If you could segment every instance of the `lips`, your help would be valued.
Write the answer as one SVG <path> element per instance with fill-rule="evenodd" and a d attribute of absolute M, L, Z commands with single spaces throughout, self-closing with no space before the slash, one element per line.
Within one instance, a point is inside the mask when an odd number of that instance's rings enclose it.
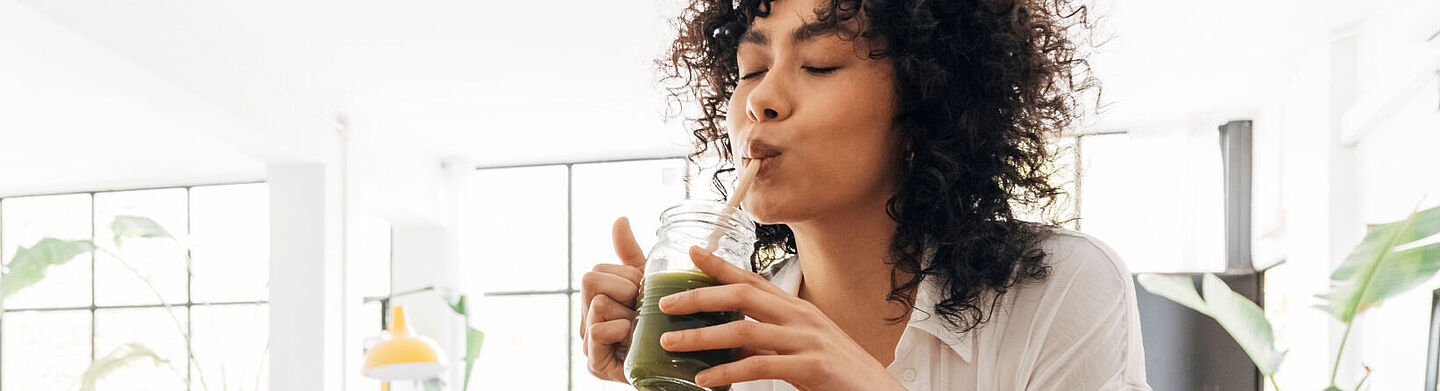
<path fill-rule="evenodd" d="M 758 160 L 760 167 L 757 176 L 764 177 L 778 163 L 778 159 L 781 154 L 781 150 L 760 140 L 753 140 L 748 143 L 748 148 L 742 158 L 742 167 L 747 167 L 753 162 Z"/>

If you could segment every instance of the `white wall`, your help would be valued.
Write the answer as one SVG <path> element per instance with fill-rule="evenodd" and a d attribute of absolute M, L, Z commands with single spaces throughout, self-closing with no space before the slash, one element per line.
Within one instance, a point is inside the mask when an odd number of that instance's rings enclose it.
<path fill-rule="evenodd" d="M 1343 142 L 1354 151 L 1354 217 L 1363 224 L 1400 220 L 1415 209 L 1440 206 L 1440 84 L 1440 38 L 1428 43 L 1423 40 L 1440 27 L 1440 4 L 1393 2 L 1382 8 L 1357 27 L 1356 54 L 1357 104 L 1346 113 Z M 1423 388 L 1427 348 L 1428 337 L 1432 290 L 1440 287 L 1440 281 L 1432 280 L 1412 290 L 1362 314 L 1358 333 L 1351 338 L 1357 342 L 1356 359 L 1374 370 L 1370 380 L 1375 390 L 1413 390 Z"/>
<path fill-rule="evenodd" d="M 1267 274 L 1266 312 L 1276 327 L 1280 348 L 1290 350 L 1277 378 L 1284 389 L 1319 389 L 1327 386 L 1343 329 L 1337 321 L 1315 308 L 1313 295 L 1327 291 L 1329 274 L 1362 238 L 1364 224 L 1399 220 L 1415 208 L 1440 204 L 1440 98 L 1433 73 L 1440 64 L 1431 60 L 1440 50 L 1440 42 L 1424 42 L 1440 25 L 1440 7 L 1422 1 L 1394 0 L 1376 3 L 1352 22 L 1310 39 L 1306 54 L 1290 74 L 1282 99 L 1257 117 L 1256 236 L 1257 258 L 1282 254 L 1287 261 Z M 1423 382 L 1431 291 L 1438 285 L 1433 281 L 1362 314 L 1345 348 L 1336 385 L 1352 388 L 1369 365 L 1374 371 L 1368 381 L 1372 390 L 1420 390 Z"/>

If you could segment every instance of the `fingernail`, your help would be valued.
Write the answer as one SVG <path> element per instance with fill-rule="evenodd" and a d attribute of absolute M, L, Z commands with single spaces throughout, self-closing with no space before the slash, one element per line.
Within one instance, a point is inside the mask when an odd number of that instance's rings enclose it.
<path fill-rule="evenodd" d="M 661 335 L 661 344 L 666 346 L 670 345 L 674 343 L 679 339 L 675 332 L 667 332 Z"/>
<path fill-rule="evenodd" d="M 658 304 L 663 311 L 668 307 L 672 306 L 675 299 L 670 296 L 662 297 Z"/>
<path fill-rule="evenodd" d="M 708 383 L 709 377 L 704 371 L 696 375 L 695 380 L 696 385 L 703 387 L 708 387 L 712 386 Z"/>

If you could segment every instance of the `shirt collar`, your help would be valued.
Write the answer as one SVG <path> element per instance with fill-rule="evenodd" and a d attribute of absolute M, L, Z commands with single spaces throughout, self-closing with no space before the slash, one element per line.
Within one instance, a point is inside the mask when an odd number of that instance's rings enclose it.
<path fill-rule="evenodd" d="M 915 307 L 908 322 L 908 327 L 919 329 L 933 336 L 950 347 L 965 363 L 970 363 L 971 359 L 973 331 L 964 333 L 954 333 L 947 328 L 943 317 L 932 313 L 939 297 L 942 297 L 940 287 L 931 277 L 921 281 L 915 300 Z M 798 295 L 798 289 L 802 279 L 800 263 L 796 257 L 789 257 L 773 265 L 760 274 L 790 295 Z M 924 263 L 928 264 L 929 256 Z"/>

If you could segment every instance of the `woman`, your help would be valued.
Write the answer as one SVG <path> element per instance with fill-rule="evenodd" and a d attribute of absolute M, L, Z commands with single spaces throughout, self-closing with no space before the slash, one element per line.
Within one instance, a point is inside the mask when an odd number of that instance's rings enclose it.
<path fill-rule="evenodd" d="M 704 110 L 695 130 L 698 156 L 712 149 L 734 165 L 761 164 L 760 173 L 743 206 L 759 224 L 755 267 L 759 275 L 733 267 L 697 248 L 690 253 L 697 266 L 726 285 L 672 294 L 659 304 L 663 312 L 739 311 L 755 320 L 667 333 L 661 345 L 672 351 L 739 348 L 745 358 L 700 372 L 695 381 L 705 386 L 735 384 L 733 390 L 1147 390 L 1133 287 L 1128 272 L 1110 249 L 1091 238 L 1056 226 L 1018 221 L 1016 208 L 1046 209 L 1060 191 L 1049 180 L 1047 139 L 1069 125 L 1076 115 L 1075 97 L 1090 84 L 1069 37 L 1086 14 L 1060 0 L 739 0 L 695 0 L 680 19 L 681 31 L 664 66 L 679 95 L 690 93 Z M 583 277 L 582 335 L 591 373 L 603 379 L 624 382 L 623 359 L 634 324 L 636 295 L 645 259 L 623 218 L 612 233 L 621 264 L 602 264 Z"/>

